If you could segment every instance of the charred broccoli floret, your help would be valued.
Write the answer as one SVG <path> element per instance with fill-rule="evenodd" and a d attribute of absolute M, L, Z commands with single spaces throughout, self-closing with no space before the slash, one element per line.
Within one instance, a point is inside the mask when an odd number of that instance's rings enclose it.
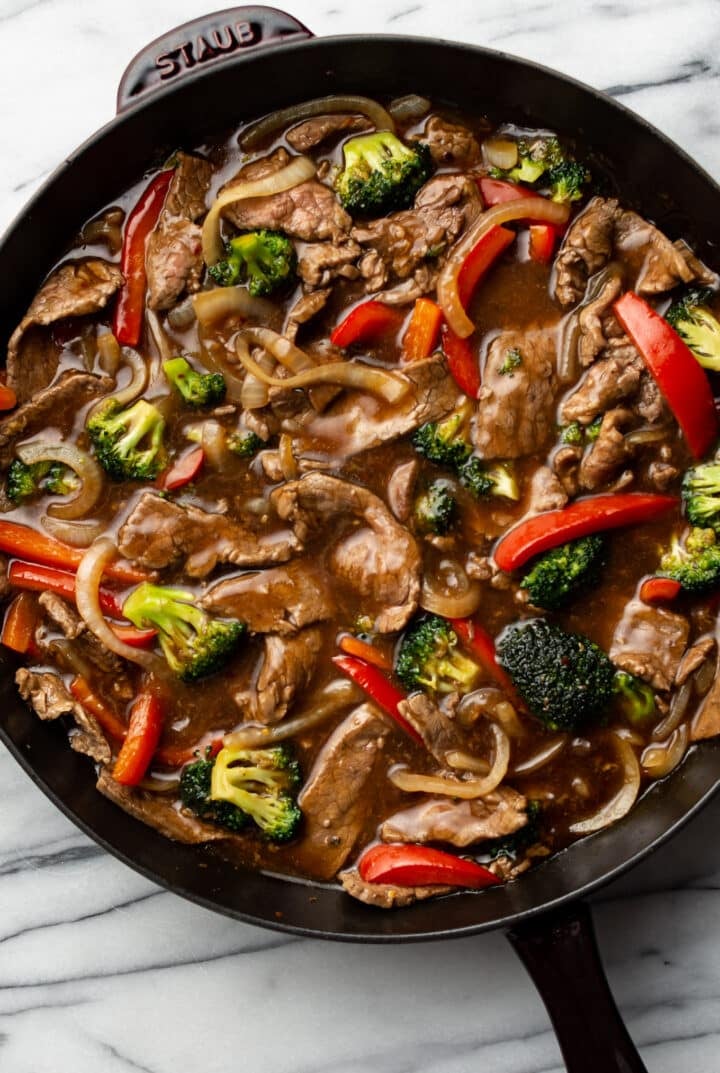
<path fill-rule="evenodd" d="M 413 437 L 413 445 L 418 453 L 432 462 L 452 468 L 457 469 L 468 459 L 472 451 L 472 447 L 465 435 L 467 415 L 461 408 L 440 422 L 429 422 L 419 427 Z"/>
<path fill-rule="evenodd" d="M 432 482 L 426 490 L 417 497 L 414 507 L 414 517 L 416 525 L 420 532 L 438 535 L 443 535 L 447 533 L 454 523 L 457 513 L 457 503 L 452 486 L 447 480 L 437 480 Z"/>
<path fill-rule="evenodd" d="M 476 499 L 481 499 L 491 495 L 503 497 L 516 502 L 520 497 L 520 491 L 516 478 L 508 464 L 496 463 L 488 467 L 476 456 L 470 456 L 458 469 L 458 475 L 462 485 L 468 489 Z"/>
<path fill-rule="evenodd" d="M 159 410 L 153 404 L 141 399 L 123 410 L 111 401 L 90 418 L 87 425 L 87 431 L 99 461 L 108 474 L 115 480 L 154 480 L 165 464 L 165 454 L 163 444 L 165 421 Z"/>
<path fill-rule="evenodd" d="M 181 775 L 181 796 L 184 806 L 203 819 L 215 823 L 232 831 L 239 831 L 250 821 L 254 822 L 269 840 L 279 843 L 286 842 L 294 837 L 302 817 L 295 798 L 301 782 L 300 768 L 288 746 L 280 745 L 272 748 L 250 750 L 230 747 L 223 748 L 214 760 L 198 760 L 186 766 Z"/>
<path fill-rule="evenodd" d="M 705 592 L 720 585 L 720 550 L 715 531 L 711 528 L 692 528 L 682 545 L 678 537 L 674 537 L 670 550 L 662 557 L 658 574 L 678 581 L 685 591 L 695 593 Z"/>
<path fill-rule="evenodd" d="M 581 634 L 570 633 L 542 619 L 535 619 L 507 628 L 497 648 L 499 662 L 506 670 L 531 713 L 549 728 L 569 731 L 602 715 L 613 696 L 615 670 L 607 655 L 593 642 Z"/>
<path fill-rule="evenodd" d="M 407 147 L 396 135 L 388 131 L 378 131 L 352 138 L 343 145 L 344 166 L 336 178 L 335 188 L 342 206 L 352 215 L 379 216 L 394 210 L 407 208 L 412 204 L 416 193 L 432 174 L 434 164 L 427 145 L 419 142 Z"/>
<path fill-rule="evenodd" d="M 603 537 L 597 534 L 593 534 L 552 549 L 540 556 L 521 580 L 520 586 L 527 591 L 531 604 L 549 610 L 554 610 L 563 606 L 587 585 L 592 583 L 597 577 L 602 561 L 605 544 Z"/>
<path fill-rule="evenodd" d="M 716 531 L 720 529 L 720 462 L 714 461 L 701 464 L 686 471 L 683 479 L 682 496 L 686 516 L 692 525 L 702 528 L 713 527 Z"/>
<path fill-rule="evenodd" d="M 231 434 L 227 438 L 227 446 L 237 457 L 249 459 L 255 456 L 259 451 L 265 447 L 264 441 L 254 432 L 247 430 L 241 430 Z"/>
<path fill-rule="evenodd" d="M 225 248 L 226 258 L 207 269 L 211 277 L 220 287 L 246 283 L 249 293 L 256 297 L 268 296 L 287 284 L 295 277 L 297 257 L 292 241 L 282 233 L 269 230 L 258 230 L 239 235 L 228 242 Z"/>
<path fill-rule="evenodd" d="M 460 651 L 458 637 L 448 621 L 436 615 L 428 615 L 413 622 L 403 636 L 396 654 L 395 673 L 407 690 L 421 690 L 439 693 L 468 692 L 473 688 L 480 672 L 479 666 Z"/>
<path fill-rule="evenodd" d="M 246 624 L 240 621 L 211 618 L 197 603 L 197 596 L 188 589 L 155 585 L 144 581 L 130 593 L 123 606 L 123 615 L 140 629 L 157 628 L 159 642 L 167 663 L 176 675 L 183 681 L 193 681 L 218 671 L 232 656 L 246 632 Z"/>
<path fill-rule="evenodd" d="M 27 464 L 18 459 L 14 459 L 8 469 L 6 480 L 6 494 L 15 505 L 38 494 L 66 495 L 78 488 L 78 481 L 75 475 L 69 468 L 58 462 L 39 462 Z"/>
<path fill-rule="evenodd" d="M 688 346 L 702 366 L 716 372 L 720 371 L 720 324 L 708 305 L 714 294 L 709 288 L 691 288 L 672 304 L 665 315 L 667 320 Z"/>
<path fill-rule="evenodd" d="M 654 715 L 656 710 L 655 693 L 649 685 L 630 673 L 619 669 L 615 675 L 614 686 L 615 693 L 622 712 L 632 723 L 642 723 Z"/>
<path fill-rule="evenodd" d="M 225 396 L 226 386 L 224 377 L 219 373 L 200 373 L 193 369 L 187 360 L 183 356 L 163 362 L 163 368 L 166 376 L 188 405 L 196 407 L 220 404 Z"/>

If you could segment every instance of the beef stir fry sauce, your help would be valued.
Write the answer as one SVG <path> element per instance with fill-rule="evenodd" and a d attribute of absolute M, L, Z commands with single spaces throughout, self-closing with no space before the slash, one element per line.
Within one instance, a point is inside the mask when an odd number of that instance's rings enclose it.
<path fill-rule="evenodd" d="M 334 98 L 249 124 L 210 150 L 179 149 L 166 166 L 88 222 L 68 256 L 48 276 L 9 342 L 0 427 L 3 643 L 20 655 L 17 688 L 42 719 L 64 719 L 72 746 L 96 763 L 99 791 L 173 840 L 219 843 L 219 851 L 254 867 L 343 884 L 349 894 L 373 905 L 396 906 L 449 890 L 511 881 L 535 862 L 626 815 L 646 785 L 674 770 L 694 741 L 720 733 L 715 632 L 720 561 L 720 463 L 714 460 L 720 327 L 715 317 L 717 279 L 681 237 L 674 241 L 617 199 L 599 196 L 584 160 L 553 134 L 449 116 L 417 97 L 387 109 L 362 98 Z"/>

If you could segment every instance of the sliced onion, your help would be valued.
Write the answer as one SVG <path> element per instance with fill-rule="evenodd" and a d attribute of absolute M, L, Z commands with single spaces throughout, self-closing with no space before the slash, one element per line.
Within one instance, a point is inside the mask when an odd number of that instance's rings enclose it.
<path fill-rule="evenodd" d="M 408 380 L 393 373 L 357 362 L 333 362 L 306 370 L 296 375 L 283 379 L 268 374 L 249 356 L 238 350 L 237 356 L 247 370 L 268 386 L 291 389 L 311 386 L 320 383 L 329 383 L 348 388 L 354 388 L 367 391 L 380 396 L 389 402 L 396 402 L 408 392 L 410 385 Z"/>
<path fill-rule="evenodd" d="M 695 695 L 702 697 L 707 693 L 714 680 L 716 671 L 716 659 L 706 658 L 695 673 L 693 677 Z"/>
<path fill-rule="evenodd" d="M 188 296 L 178 305 L 169 310 L 167 316 L 168 323 L 174 330 L 183 331 L 187 330 L 195 323 L 196 317 L 195 307 L 191 296 Z"/>
<path fill-rule="evenodd" d="M 605 828 L 616 822 L 628 813 L 632 807 L 639 793 L 641 778 L 640 766 L 632 744 L 617 735 L 614 735 L 614 744 L 623 772 L 623 784 L 619 791 L 602 807 L 591 816 L 570 826 L 569 831 L 574 834 L 585 835 Z"/>
<path fill-rule="evenodd" d="M 111 402 L 121 409 L 143 393 L 147 385 L 149 372 L 145 359 L 137 352 L 128 348 L 122 348 L 123 363 L 131 368 L 131 378 L 126 386 L 100 399 L 89 411 L 88 419 Z"/>
<path fill-rule="evenodd" d="M 246 372 L 240 395 L 240 402 L 243 408 L 249 410 L 262 408 L 267 404 L 269 397 L 269 391 L 267 385 L 250 372 Z M 250 358 L 249 346 L 243 337 L 239 336 L 236 341 L 236 353 L 239 357 L 241 353 L 245 358 Z M 264 351 L 258 362 L 263 371 L 270 373 L 274 362 Z"/>
<path fill-rule="evenodd" d="M 122 361 L 122 352 L 119 344 L 112 332 L 107 332 L 97 337 L 98 361 L 100 368 L 109 375 L 115 377 Z"/>
<path fill-rule="evenodd" d="M 445 761 L 451 768 L 463 770 L 483 775 L 487 775 L 490 769 L 490 765 L 484 758 L 476 757 L 462 750 L 453 750 L 445 753 Z"/>
<path fill-rule="evenodd" d="M 566 222 L 570 213 L 570 205 L 557 203 L 543 198 L 535 197 L 519 199 L 498 204 L 481 213 L 459 242 L 455 244 L 439 276 L 437 286 L 437 299 L 452 330 L 462 338 L 468 337 L 474 330 L 475 326 L 466 313 L 460 300 L 458 289 L 458 275 L 468 255 L 484 235 L 494 227 L 510 221 L 523 219 L 549 223 L 559 226 Z"/>
<path fill-rule="evenodd" d="M 83 557 L 78 568 L 76 578 L 76 600 L 78 611 L 89 629 L 107 649 L 124 659 L 139 664 L 149 671 L 157 671 L 161 665 L 157 656 L 153 653 L 126 644 L 119 640 L 103 616 L 99 602 L 99 587 L 105 567 L 116 558 L 118 553 L 114 542 L 107 537 L 103 537 L 93 543 Z"/>
<path fill-rule="evenodd" d="M 377 102 L 366 97 L 351 95 L 334 95 L 326 97 L 314 99 L 276 111 L 252 124 L 240 137 L 239 144 L 244 150 L 252 150 L 260 145 L 274 132 L 297 122 L 320 115 L 341 114 L 361 114 L 367 116 L 377 129 L 395 132 L 395 126 L 392 116 Z"/>
<path fill-rule="evenodd" d="M 256 345 L 261 347 L 275 358 L 283 367 L 296 374 L 315 366 L 316 362 L 307 354 L 284 336 L 268 328 L 260 327 L 251 327 L 244 330 L 242 334 L 248 340 Z"/>
<path fill-rule="evenodd" d="M 542 749 L 532 757 L 514 766 L 512 770 L 512 776 L 521 776 L 535 773 L 561 753 L 567 743 L 567 736 L 562 736 L 549 744 Z"/>
<path fill-rule="evenodd" d="M 268 320 L 275 312 L 275 307 L 265 299 L 253 297 L 244 286 L 229 286 L 227 287 L 218 287 L 196 293 L 192 300 L 197 319 L 204 324 L 210 324 L 225 317 L 233 315 L 260 320 Z"/>
<path fill-rule="evenodd" d="M 388 107 L 388 111 L 394 120 L 401 123 L 419 119 L 426 115 L 430 110 L 432 106 L 430 100 L 421 96 L 414 94 L 411 94 L 392 100 Z"/>
<path fill-rule="evenodd" d="M 456 560 L 446 559 L 441 563 L 436 576 L 424 574 L 420 602 L 422 608 L 446 618 L 465 618 L 475 613 L 479 607 L 482 589 L 479 583 L 470 580 L 462 564 Z"/>
<path fill-rule="evenodd" d="M 670 429 L 670 425 L 667 424 L 663 425 L 645 426 L 627 433 L 624 438 L 627 445 L 643 445 L 657 442 L 665 439 Z"/>
<path fill-rule="evenodd" d="M 495 790 L 507 773 L 510 755 L 510 743 L 506 734 L 495 724 L 490 725 L 495 740 L 494 757 L 492 765 L 486 777 L 479 779 L 461 780 L 445 776 L 433 776 L 411 773 L 401 768 L 389 771 L 388 776 L 395 786 L 406 792 L 420 792 L 432 794 L 440 794 L 460 799 L 471 800 L 486 796 Z"/>
<path fill-rule="evenodd" d="M 515 708 L 510 702 L 504 700 L 497 704 L 493 713 L 493 717 L 500 725 L 510 738 L 515 738 L 523 737 L 526 732 L 526 728 L 521 721 Z"/>
<path fill-rule="evenodd" d="M 200 349 L 197 355 L 204 368 L 208 371 L 221 374 L 225 380 L 226 390 L 226 402 L 240 402 L 243 388 L 246 377 L 243 368 L 238 366 L 235 356 L 234 345 L 231 353 L 223 343 L 215 340 L 208 340 L 200 343 Z"/>
<path fill-rule="evenodd" d="M 82 548 L 87 548 L 106 531 L 106 524 L 99 521 L 62 521 L 45 515 L 41 519 L 41 524 L 46 531 L 59 540 L 72 546 Z"/>
<path fill-rule="evenodd" d="M 693 682 L 689 679 L 677 690 L 672 699 L 668 713 L 654 728 L 651 736 L 654 741 L 659 742 L 669 737 L 682 721 L 686 714 L 693 690 Z"/>
<path fill-rule="evenodd" d="M 223 210 L 230 205 L 242 200 L 280 193 L 292 188 L 312 178 L 316 171 L 315 165 L 307 156 L 297 156 L 286 166 L 260 179 L 233 183 L 225 189 L 216 197 L 204 221 L 202 231 L 202 244 L 203 260 L 210 267 L 223 257 L 223 245 L 220 232 L 220 220 Z"/>
<path fill-rule="evenodd" d="M 167 361 L 172 359 L 175 355 L 175 349 L 168 336 L 156 312 L 146 307 L 145 314 L 150 333 L 157 349 L 161 361 Z"/>
<path fill-rule="evenodd" d="M 258 724 L 248 724 L 225 736 L 224 743 L 225 747 L 242 748 L 256 748 L 274 744 L 306 732 L 345 708 L 359 701 L 362 695 L 356 686 L 348 679 L 338 679 L 329 683 L 312 698 L 307 709 L 289 720 L 285 720 L 274 726 L 266 726 Z"/>
<path fill-rule="evenodd" d="M 640 763 L 644 771 L 653 778 L 661 778 L 668 774 L 679 764 L 686 752 L 689 736 L 689 729 L 687 724 L 683 724 L 675 729 L 671 735 L 665 742 L 648 745 L 641 755 Z"/>
<path fill-rule="evenodd" d="M 212 468 L 219 469 L 223 468 L 229 456 L 229 452 L 225 430 L 217 420 L 209 419 L 202 422 L 201 442 L 207 461 Z"/>
<path fill-rule="evenodd" d="M 293 451 L 293 445 L 291 436 L 286 433 L 280 434 L 278 445 L 278 455 L 281 470 L 285 481 L 291 481 L 296 479 L 298 475 L 298 466 Z"/>
<path fill-rule="evenodd" d="M 518 146 L 516 141 L 506 138 L 497 137 L 484 140 L 482 145 L 483 155 L 486 163 L 492 167 L 502 170 L 510 170 L 516 166 L 518 158 Z"/>
<path fill-rule="evenodd" d="M 21 461 L 28 465 L 45 462 L 58 462 L 73 470 L 80 480 L 80 488 L 73 497 L 63 502 L 51 504 L 48 508 L 48 515 L 64 519 L 76 519 L 89 512 L 97 501 L 102 491 L 104 479 L 101 467 L 87 452 L 70 443 L 55 443 L 33 442 L 17 447 L 17 454 Z"/>

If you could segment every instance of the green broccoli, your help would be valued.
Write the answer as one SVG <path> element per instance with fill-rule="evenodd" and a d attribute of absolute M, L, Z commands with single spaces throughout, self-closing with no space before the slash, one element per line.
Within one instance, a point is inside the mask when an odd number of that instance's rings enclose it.
<path fill-rule="evenodd" d="M 494 839 L 484 844 L 481 851 L 483 856 L 490 860 L 495 860 L 501 857 L 506 857 L 513 861 L 518 859 L 525 850 L 537 842 L 540 836 L 540 824 L 542 813 L 542 807 L 540 802 L 536 800 L 529 800 L 526 809 L 527 823 L 521 828 L 512 834 Z"/>
<path fill-rule="evenodd" d="M 508 348 L 505 353 L 505 357 L 503 362 L 498 371 L 502 375 L 506 375 L 510 377 L 514 376 L 514 370 L 522 364 L 522 354 L 518 348 Z"/>
<path fill-rule="evenodd" d="M 218 671 L 233 655 L 246 632 L 246 624 L 240 621 L 213 618 L 197 605 L 197 597 L 192 591 L 181 588 L 160 586 L 144 581 L 130 593 L 123 606 L 123 615 L 139 629 L 157 628 L 160 646 L 170 668 L 182 681 L 193 681 Z"/>
<path fill-rule="evenodd" d="M 692 528 L 688 534 L 683 547 L 677 536 L 673 539 L 670 550 L 663 555 L 658 572 L 659 576 L 667 577 L 679 582 L 685 591 L 695 593 L 705 592 L 720 586 L 720 550 L 715 531 L 710 528 Z"/>
<path fill-rule="evenodd" d="M 476 499 L 481 499 L 491 495 L 502 497 L 515 501 L 521 498 L 518 483 L 508 464 L 497 463 L 487 467 L 477 456 L 471 456 L 457 470 L 461 484 L 469 490 Z"/>
<path fill-rule="evenodd" d="M 414 517 L 416 525 L 420 532 L 438 535 L 445 535 L 453 525 L 457 514 L 457 503 L 452 486 L 447 480 L 436 480 L 416 499 L 414 509 Z"/>
<path fill-rule="evenodd" d="M 462 408 L 440 422 L 429 422 L 419 427 L 413 436 L 412 442 L 417 452 L 430 461 L 456 470 L 468 459 L 472 452 L 472 446 L 465 437 L 465 428 L 469 414 Z"/>
<path fill-rule="evenodd" d="M 141 399 L 128 408 L 121 409 L 112 400 L 91 417 L 87 425 L 87 430 L 99 461 L 108 474 L 115 480 L 153 480 L 164 467 L 165 459 L 163 440 L 165 421 L 159 410 L 153 404 Z"/>
<path fill-rule="evenodd" d="M 694 354 L 701 366 L 716 372 L 720 371 L 720 324 L 708 304 L 713 297 L 713 292 L 706 288 L 690 288 L 671 305 L 665 316 L 668 321 Z"/>
<path fill-rule="evenodd" d="M 18 459 L 14 459 L 8 469 L 6 480 L 6 493 L 11 501 L 17 504 L 39 494 L 67 495 L 78 487 L 78 480 L 74 472 L 61 463 L 46 461 L 27 464 Z"/>
<path fill-rule="evenodd" d="M 169 381 L 177 390 L 188 405 L 196 407 L 220 404 L 225 396 L 226 386 L 224 377 L 219 373 L 199 373 L 193 369 L 187 360 L 183 356 L 163 362 L 163 369 Z"/>
<path fill-rule="evenodd" d="M 631 722 L 639 724 L 644 722 L 656 713 L 656 703 L 654 691 L 649 685 L 626 671 L 618 670 L 615 675 L 614 690 L 623 713 Z"/>
<path fill-rule="evenodd" d="M 250 294 L 255 297 L 268 296 L 287 284 L 295 277 L 297 257 L 293 243 L 288 237 L 281 233 L 263 229 L 242 234 L 230 240 L 225 247 L 226 258 L 208 269 L 209 275 L 219 286 L 228 286 L 245 282 Z"/>
<path fill-rule="evenodd" d="M 458 638 L 448 621 L 436 615 L 428 615 L 415 620 L 405 632 L 398 647 L 395 663 L 395 673 L 407 690 L 422 690 L 438 693 L 468 692 L 473 689 L 480 672 L 479 666 L 460 651 Z"/>
<path fill-rule="evenodd" d="M 517 140 L 518 160 L 513 168 L 505 170 L 493 169 L 492 174 L 497 178 L 502 178 L 514 182 L 531 184 L 536 182 L 550 169 L 562 163 L 565 159 L 565 155 L 556 136 L 539 136 L 532 139 L 522 138 Z"/>
<path fill-rule="evenodd" d="M 686 471 L 682 486 L 682 498 L 686 515 L 691 525 L 703 528 L 711 527 L 720 532 L 720 462 L 714 461 L 701 464 Z"/>
<path fill-rule="evenodd" d="M 416 193 L 432 174 L 433 160 L 426 144 L 416 143 L 410 148 L 389 131 L 378 131 L 349 139 L 343 146 L 344 166 L 337 176 L 335 186 L 341 204 L 351 215 L 380 216 L 395 210 L 408 208 L 412 204 Z"/>
<path fill-rule="evenodd" d="M 510 626 L 505 632 L 497 648 L 499 662 L 508 673 L 530 712 L 550 729 L 570 731 L 602 715 L 613 697 L 615 668 L 604 651 L 584 635 L 567 632 L 541 618 Z"/>
<path fill-rule="evenodd" d="M 253 821 L 268 839 L 277 843 L 287 842 L 295 836 L 302 817 L 295 799 L 302 780 L 299 766 L 288 746 L 281 745 L 270 748 L 250 750 L 224 747 L 214 760 L 198 760 L 183 768 L 180 785 L 182 804 L 200 817 L 235 832 L 241 830 L 249 820 Z"/>
<path fill-rule="evenodd" d="M 252 458 L 262 449 L 266 446 L 264 441 L 254 432 L 245 430 L 241 430 L 230 434 L 227 438 L 227 446 L 235 455 L 241 458 L 248 459 Z"/>
<path fill-rule="evenodd" d="M 552 200 L 556 202 L 568 202 L 579 200 L 583 195 L 583 185 L 590 181 L 590 174 L 583 164 L 568 160 L 553 168 L 547 174 L 545 178 L 550 187 Z"/>
<path fill-rule="evenodd" d="M 603 418 L 601 414 L 592 421 L 589 425 L 585 427 L 585 437 L 588 442 L 592 443 L 596 441 L 599 436 Z"/>
<path fill-rule="evenodd" d="M 548 610 L 555 610 L 563 606 L 587 585 L 596 580 L 603 558 L 605 542 L 602 536 L 593 534 L 551 549 L 539 557 L 522 579 L 520 587 L 527 590 L 531 604 Z"/>
<path fill-rule="evenodd" d="M 561 443 L 569 445 L 581 446 L 584 444 L 585 432 L 579 422 L 575 421 L 561 429 Z"/>

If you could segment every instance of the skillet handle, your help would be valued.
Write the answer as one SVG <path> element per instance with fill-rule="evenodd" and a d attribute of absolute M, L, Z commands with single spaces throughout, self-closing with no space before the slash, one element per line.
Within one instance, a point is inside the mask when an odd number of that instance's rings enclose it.
<path fill-rule="evenodd" d="M 184 77 L 199 66 L 216 65 L 237 54 L 270 44 L 277 44 L 290 39 L 302 39 L 314 36 L 303 24 L 293 17 L 275 8 L 262 6 L 244 6 L 223 10 L 189 21 L 167 32 L 145 46 L 130 62 L 122 76 L 117 93 L 117 111 L 121 113 L 160 87 Z"/>
<path fill-rule="evenodd" d="M 508 932 L 508 937 L 532 978 L 547 1008 L 558 1038 L 568 1073 L 648 1073 L 628 1033 L 609 988 L 598 949 L 590 911 L 586 904 L 577 902 L 555 913 L 544 914 Z"/>

